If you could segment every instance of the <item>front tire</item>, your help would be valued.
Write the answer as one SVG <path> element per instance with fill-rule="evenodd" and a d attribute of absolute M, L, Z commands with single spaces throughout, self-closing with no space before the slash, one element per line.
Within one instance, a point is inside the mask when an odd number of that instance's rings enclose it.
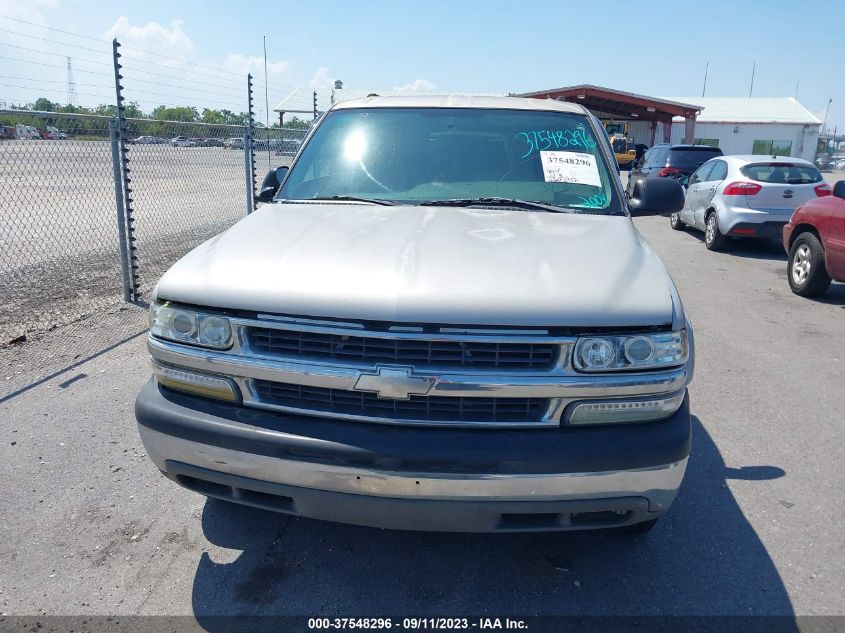
<path fill-rule="evenodd" d="M 789 283 L 793 293 L 803 297 L 815 297 L 824 293 L 832 282 L 826 271 L 824 260 L 824 247 L 813 233 L 806 232 L 799 235 L 794 241 L 790 249 L 787 273 Z"/>
<path fill-rule="evenodd" d="M 720 232 L 718 224 L 718 219 L 715 212 L 710 212 L 705 221 L 705 245 L 708 250 L 715 251 L 721 250 L 724 246 L 727 238 Z"/>
<path fill-rule="evenodd" d="M 680 231 L 684 231 L 686 227 L 685 223 L 680 219 L 678 212 L 675 212 L 670 215 L 670 225 L 673 230 Z"/>

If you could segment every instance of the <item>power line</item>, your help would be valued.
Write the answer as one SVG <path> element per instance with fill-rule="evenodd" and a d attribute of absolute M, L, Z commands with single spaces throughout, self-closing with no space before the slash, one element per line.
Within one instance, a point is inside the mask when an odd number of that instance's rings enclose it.
<path fill-rule="evenodd" d="M 96 49 L 75 44 L 72 43 L 59 41 L 19 32 L 13 31 L 6 29 L 0 28 L 0 31 L 9 33 L 17 36 L 29 38 L 59 45 L 68 46 L 82 50 L 108 55 L 109 53 L 100 49 Z"/>
<path fill-rule="evenodd" d="M 66 67 L 58 65 L 18 58 L 5 56 L 0 55 L 0 59 L 4 59 L 24 63 L 53 68 L 63 69 Z M 112 76 L 108 74 L 100 72 L 81 69 L 77 69 L 78 72 L 103 76 Z M 40 50 L 35 52 L 41 52 Z"/>
<path fill-rule="evenodd" d="M 33 49 L 3 42 L 0 42 L 0 46 L 4 46 L 30 52 L 56 57 L 65 57 L 66 53 L 56 53 L 37 49 Z M 102 65 L 109 64 L 105 61 L 93 60 L 85 58 L 75 57 L 77 61 Z"/>
<path fill-rule="evenodd" d="M 67 82 L 62 81 L 30 78 L 24 77 L 0 75 L 0 78 L 33 82 L 37 82 L 57 84 L 62 84 Z M 99 84 L 78 83 L 79 86 L 105 88 L 110 90 L 111 86 Z"/>
<path fill-rule="evenodd" d="M 238 73 L 218 67 L 208 65 L 190 61 L 150 51 L 129 45 L 121 43 L 121 47 L 141 52 L 158 57 L 205 68 L 213 71 L 227 73 L 236 77 L 240 77 L 242 76 Z M 154 63 L 146 60 L 139 60 L 142 61 L 147 61 L 147 63 Z"/>
<path fill-rule="evenodd" d="M 205 69 L 218 73 L 222 72 L 238 78 L 242 75 L 236 72 L 218 67 L 169 56 L 126 44 L 121 44 L 122 48 L 130 49 L 165 59 L 169 59 L 180 63 Z M 88 40 L 108 44 L 106 40 L 64 30 L 37 24 L 32 22 L 0 14 L 0 18 L 6 19 L 36 27 Z M 68 46 L 105 55 L 109 54 L 108 52 L 67 42 L 59 41 L 0 28 L 1 31 L 50 43 Z M 174 67 L 168 65 L 134 56 L 124 55 L 125 59 L 170 69 Z M 58 55 L 47 51 L 32 49 L 10 44 L 0 43 L 4 45 L 23 50 L 49 55 Z M 290 85 L 266 81 L 265 75 L 265 83 L 270 86 L 274 86 L 287 90 L 293 90 L 297 88 Z M 105 62 L 75 57 L 79 61 L 99 64 Z M 219 83 L 215 84 L 188 79 L 194 83 L 219 87 Z M 175 77 L 171 75 L 160 75 L 170 78 L 186 81 L 184 77 Z M 202 77 L 213 77 L 214 75 L 202 74 L 195 70 Z M 155 75 L 152 71 L 135 70 Z"/>
<path fill-rule="evenodd" d="M 65 34 L 93 41 L 104 42 L 101 38 L 92 37 L 55 28 L 46 26 L 31 22 L 18 18 L 0 14 L 0 18 L 2 18 L 48 30 Z"/>
<path fill-rule="evenodd" d="M 132 67 L 128 67 L 124 65 L 122 70 L 127 71 L 138 72 L 168 79 L 174 79 L 180 81 L 184 81 L 196 84 L 215 87 L 220 90 L 224 90 L 217 84 L 191 79 L 186 79 L 182 77 L 160 73 Z M 133 78 L 132 81 L 137 81 L 159 85 L 169 85 L 167 84 L 160 84 L 154 81 L 136 78 Z M 241 91 L 236 91 L 232 90 L 231 94 L 242 94 Z"/>
<path fill-rule="evenodd" d="M 33 90 L 34 88 L 30 86 L 24 86 L 1 83 L 0 82 L 0 86 L 7 87 L 17 88 L 27 90 Z M 39 88 L 37 89 L 45 92 L 60 93 L 65 93 L 65 90 L 61 89 Z M 78 95 L 94 97 L 99 98 L 107 98 L 107 96 L 97 94 L 85 93 L 78 93 Z"/>
<path fill-rule="evenodd" d="M 223 68 L 182 59 L 166 55 L 145 49 L 122 43 L 120 47 L 137 51 L 155 56 L 201 67 L 218 72 L 223 72 L 238 77 L 242 76 L 240 74 Z M 50 27 L 5 15 L 0 15 L 0 18 L 3 18 L 32 26 L 81 38 L 106 44 L 110 42 L 101 38 L 97 38 Z M 79 47 L 88 50 L 95 50 L 64 42 L 59 42 L 36 36 L 0 29 L 7 32 L 45 41 Z"/>
<path fill-rule="evenodd" d="M 0 75 L 0 78 L 18 80 L 28 82 L 34 82 L 49 83 L 56 84 L 65 82 L 51 80 L 37 79 Z M 184 95 L 175 95 L 167 93 L 162 93 L 150 91 L 136 90 L 135 92 L 157 96 L 166 97 L 176 99 L 183 99 Z M 197 98 L 201 101 L 226 105 L 231 106 L 235 105 L 235 100 L 217 100 L 205 98 Z M 38 86 L 14 86 L 7 84 L 0 84 L 1 85 L 6 85 L 10 87 L 16 87 L 28 90 L 48 90 L 56 92 L 55 90 Z M 80 86 L 110 89 L 109 85 L 81 83 Z"/>
<path fill-rule="evenodd" d="M 220 89 L 218 84 L 209 83 L 191 79 L 158 73 L 141 69 L 127 68 L 130 70 L 162 77 L 176 79 L 185 82 L 194 83 L 216 87 Z M 41 62 L 4 56 L 0 56 L 0 58 L 47 67 L 64 69 L 67 67 Z M 54 56 L 59 56 L 59 53 L 52 53 L 48 51 L 38 50 L 0 42 L 0 45 L 6 46 L 20 50 Z M 107 63 L 89 59 L 74 57 L 77 61 L 102 65 Z M 76 70 L 80 72 L 110 76 L 105 73 L 99 73 L 92 71 L 81 69 Z M 221 96 L 227 96 L 230 94 L 234 96 L 239 93 L 234 91 L 230 93 L 222 92 L 215 93 Z M 198 89 L 184 88 L 181 86 L 169 86 L 182 89 L 198 91 Z M 143 81 L 147 83 L 158 83 L 147 80 L 138 79 L 137 81 Z"/>
<path fill-rule="evenodd" d="M 243 97 L 243 93 L 237 92 L 238 93 L 233 92 L 229 93 L 225 92 L 220 92 L 186 87 L 179 85 L 163 83 L 155 81 L 133 78 L 131 82 L 140 82 L 152 84 L 158 86 L 173 88 L 194 92 L 209 94 L 226 98 L 239 98 Z M 130 92 L 135 89 L 129 87 L 124 88 Z"/>

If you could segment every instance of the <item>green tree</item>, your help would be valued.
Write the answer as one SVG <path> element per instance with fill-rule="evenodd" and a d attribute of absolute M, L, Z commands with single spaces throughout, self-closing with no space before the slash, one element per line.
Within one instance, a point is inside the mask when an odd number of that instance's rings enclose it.
<path fill-rule="evenodd" d="M 288 128 L 307 130 L 311 125 L 306 121 L 300 119 L 293 115 L 291 118 L 284 121 L 284 126 L 282 127 Z"/>
<path fill-rule="evenodd" d="M 192 106 L 174 107 L 169 107 L 162 105 L 155 108 L 152 113 L 152 117 L 159 120 L 180 121 L 188 121 L 193 122 L 201 120 L 196 107 Z"/>
<path fill-rule="evenodd" d="M 59 104 L 42 97 L 40 97 L 33 103 L 32 108 L 33 110 L 51 112 L 55 111 L 59 108 Z"/>
<path fill-rule="evenodd" d="M 226 123 L 226 119 L 223 113 L 219 110 L 204 108 L 202 112 L 201 120 L 203 123 L 214 124 L 222 124 Z"/>

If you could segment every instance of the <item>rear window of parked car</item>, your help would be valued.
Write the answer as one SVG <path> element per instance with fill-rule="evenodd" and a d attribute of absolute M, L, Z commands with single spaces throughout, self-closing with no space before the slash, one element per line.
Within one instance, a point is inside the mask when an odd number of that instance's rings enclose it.
<path fill-rule="evenodd" d="M 822 175 L 816 168 L 808 165 L 780 164 L 752 164 L 742 167 L 740 171 L 745 177 L 758 182 L 786 184 L 808 184 L 822 181 Z"/>
<path fill-rule="evenodd" d="M 696 169 L 702 164 L 712 158 L 723 155 L 721 150 L 713 148 L 703 148 L 699 149 L 685 148 L 672 148 L 669 153 L 668 161 L 669 166 L 692 170 Z"/>

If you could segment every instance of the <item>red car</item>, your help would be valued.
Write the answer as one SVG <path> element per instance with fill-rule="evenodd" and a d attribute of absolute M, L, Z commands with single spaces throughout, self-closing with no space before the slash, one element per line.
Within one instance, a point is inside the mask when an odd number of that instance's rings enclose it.
<path fill-rule="evenodd" d="M 787 274 L 792 291 L 800 296 L 809 297 L 819 296 L 827 290 L 832 280 L 845 281 L 845 180 L 836 183 L 831 195 L 813 199 L 797 209 L 783 229 L 783 244 L 789 256 Z"/>

